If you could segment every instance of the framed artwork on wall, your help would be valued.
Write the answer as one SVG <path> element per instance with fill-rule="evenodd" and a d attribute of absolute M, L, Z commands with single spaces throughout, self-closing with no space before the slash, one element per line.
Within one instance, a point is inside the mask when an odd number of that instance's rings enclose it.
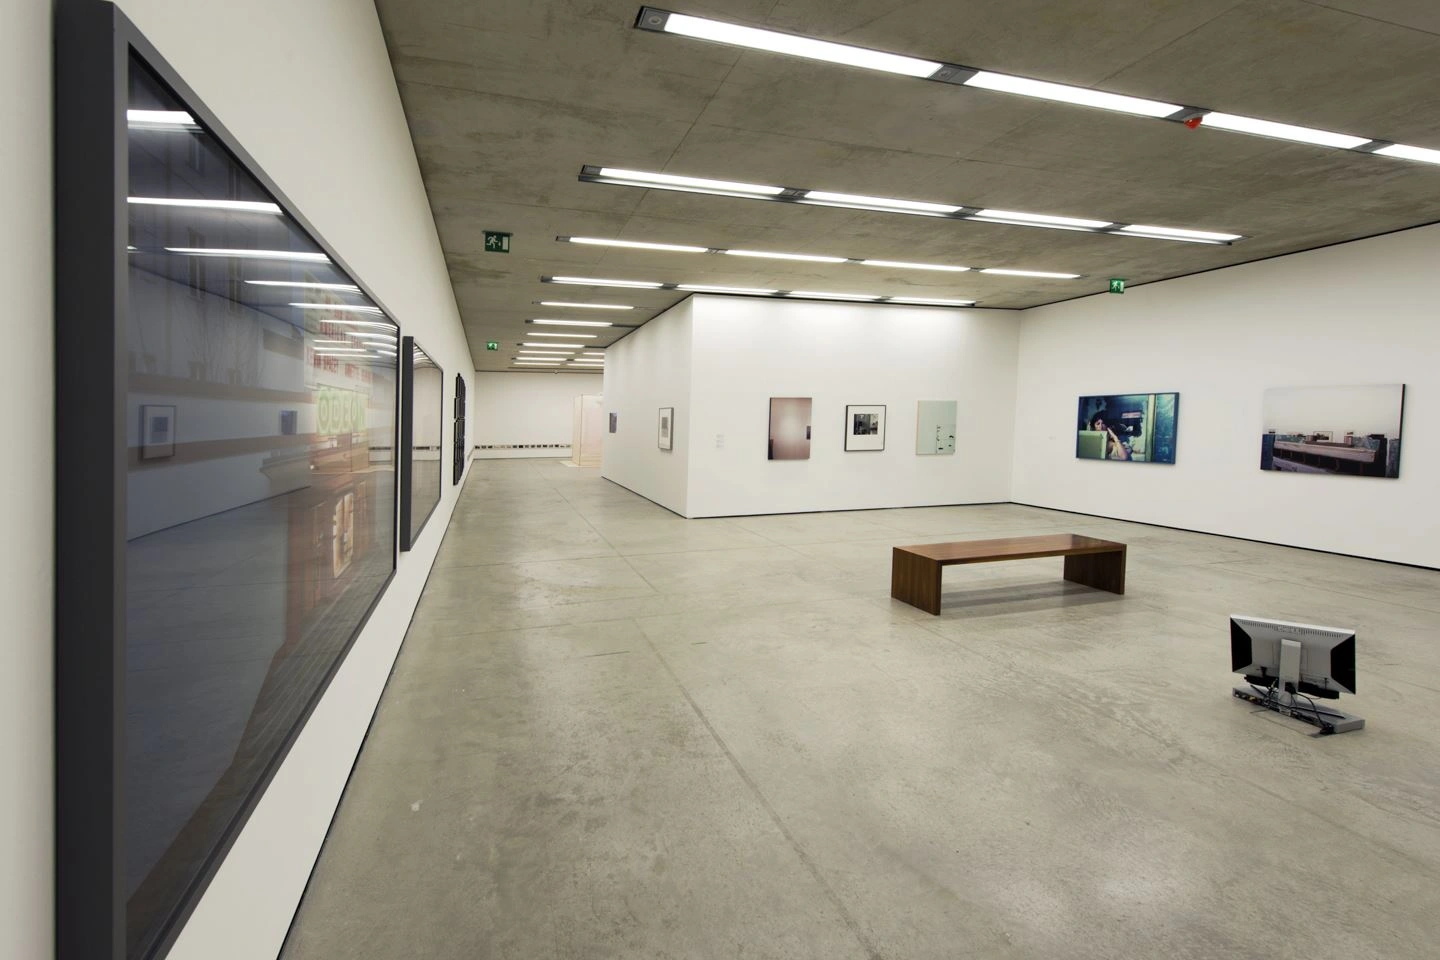
<path fill-rule="evenodd" d="M 916 455 L 953 455 L 955 451 L 955 441 L 957 421 L 957 401 L 919 401 L 917 407 L 917 432 Z"/>
<path fill-rule="evenodd" d="M 886 405 L 846 405 L 846 418 L 845 449 L 848 452 L 867 451 L 883 451 L 885 447 L 886 423 Z"/>
<path fill-rule="evenodd" d="M 1297 473 L 1343 475 L 1394 479 L 1399 477 L 1405 384 L 1270 388 L 1264 392 L 1261 461 L 1261 470 Z"/>
<path fill-rule="evenodd" d="M 170 458 L 175 454 L 175 431 L 176 409 L 175 405 L 161 405 L 147 404 L 141 406 L 141 433 L 140 458 L 145 460 Z"/>
<path fill-rule="evenodd" d="M 618 414 L 615 412 L 610 412 L 608 416 L 608 432 L 614 435 L 617 431 Z"/>
<path fill-rule="evenodd" d="M 659 408 L 658 421 L 658 432 L 657 444 L 660 450 L 671 450 L 673 446 L 674 418 L 674 407 L 669 407 Z"/>
<path fill-rule="evenodd" d="M 1175 464 L 1178 415 L 1178 393 L 1162 393 L 1080 397 L 1077 418 L 1076 458 L 1114 460 Z"/>
<path fill-rule="evenodd" d="M 810 455 L 811 433 L 812 398 L 770 398 L 770 409 L 767 460 L 808 460 Z"/>
<path fill-rule="evenodd" d="M 413 338 L 401 337 L 400 359 L 402 374 L 400 402 L 400 470 L 399 521 L 400 549 L 405 552 L 412 548 L 425 524 L 439 503 L 443 486 L 441 464 L 441 421 L 444 412 L 443 395 L 444 374 L 434 360 Z"/>

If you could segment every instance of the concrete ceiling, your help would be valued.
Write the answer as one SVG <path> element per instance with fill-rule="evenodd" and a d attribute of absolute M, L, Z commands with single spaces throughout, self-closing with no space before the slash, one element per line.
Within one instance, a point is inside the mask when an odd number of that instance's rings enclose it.
<path fill-rule="evenodd" d="M 1147 282 L 1440 220 L 1440 166 L 1292 144 L 836 66 L 635 30 L 639 0 L 535 0 L 500 4 L 461 0 L 377 0 L 381 21 L 477 370 L 505 370 L 532 316 L 644 322 L 687 294 L 541 284 L 541 275 L 573 275 L 978 300 L 984 307 L 1023 308 L 1103 291 L 1109 276 Z M 992 70 L 1440 149 L 1440 5 L 1431 0 L 900 0 L 669 0 L 669 9 Z M 697 195 L 579 182 L 580 167 L 588 163 L 687 175 L 1237 233 L 1249 238 L 1229 248 Z M 557 234 L 1081 273 L 1081 280 L 1043 280 L 586 247 L 554 241 Z M 626 314 L 538 307 L 540 299 L 626 303 L 638 308 Z M 484 253 L 482 231 L 512 232 L 511 254 Z"/>

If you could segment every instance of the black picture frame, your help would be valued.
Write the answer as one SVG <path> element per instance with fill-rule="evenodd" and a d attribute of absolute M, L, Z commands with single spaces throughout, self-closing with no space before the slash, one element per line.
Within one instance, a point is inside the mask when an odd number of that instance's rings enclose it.
<path fill-rule="evenodd" d="M 398 554 L 390 543 L 390 571 L 328 667 L 179 900 L 169 905 L 155 936 L 128 951 L 124 858 L 127 443 L 125 329 L 129 295 L 127 186 L 129 168 L 126 115 L 131 54 L 183 103 L 214 140 L 238 162 L 387 317 L 395 317 L 133 23 L 113 4 L 99 0 L 56 0 L 53 74 L 54 276 L 86 281 L 55 283 L 56 482 L 54 631 L 55 817 L 55 960 L 150 960 L 167 953 L 395 577 Z"/>
<path fill-rule="evenodd" d="M 452 485 L 458 485 L 462 479 L 466 463 L 466 428 L 467 392 L 466 383 L 463 376 L 457 372 L 455 376 L 454 393 L 454 419 L 452 437 Z"/>
<path fill-rule="evenodd" d="M 444 416 L 443 388 L 444 375 L 427 350 L 418 344 L 413 336 L 403 336 L 400 341 L 401 345 L 399 354 L 401 369 L 399 442 L 399 532 L 400 550 L 405 553 L 412 549 L 424 527 L 439 505 L 443 480 L 438 475 L 435 502 L 428 507 L 422 516 L 415 516 L 414 502 L 417 486 L 415 471 L 415 355 L 418 350 L 439 371 L 440 393 L 440 416 Z"/>

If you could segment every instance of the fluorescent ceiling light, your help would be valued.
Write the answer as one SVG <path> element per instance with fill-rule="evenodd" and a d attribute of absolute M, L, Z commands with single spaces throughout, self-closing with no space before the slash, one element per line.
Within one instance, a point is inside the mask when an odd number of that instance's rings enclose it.
<path fill-rule="evenodd" d="M 384 310 L 377 307 L 371 307 L 365 304 L 315 304 L 309 301 L 303 301 L 296 304 L 291 304 L 291 307 L 297 307 L 301 309 L 337 309 L 345 314 L 383 314 Z"/>
<path fill-rule="evenodd" d="M 127 197 L 129 204 L 181 207 L 283 215 L 283 211 L 277 204 L 270 202 L 253 201 L 171 198 Z"/>
<path fill-rule="evenodd" d="M 686 15 L 672 13 L 666 18 L 663 28 L 665 32 L 765 51 L 920 78 L 927 77 L 936 72 L 943 64 L 933 61 L 893 54 L 847 45 Z"/>
<path fill-rule="evenodd" d="M 528 336 L 537 337 L 574 338 L 595 339 L 598 335 L 569 332 L 543 332 L 534 331 L 526 333 Z"/>
<path fill-rule="evenodd" d="M 928 202 L 812 190 L 806 190 L 804 198 L 848 205 L 855 205 L 874 208 L 884 208 L 902 211 L 914 211 L 941 214 L 957 213 L 962 207 L 955 205 L 947 205 Z"/>
<path fill-rule="evenodd" d="M 599 171 L 600 176 L 624 180 L 639 184 L 667 187 L 687 187 L 705 190 L 720 190 L 733 193 L 743 193 L 774 196 L 783 192 L 783 187 L 711 179 L 680 176 L 654 172 L 602 167 Z"/>
<path fill-rule="evenodd" d="M 513 366 L 558 366 L 562 365 L 562 361 L 537 361 L 511 360 Z"/>
<path fill-rule="evenodd" d="M 779 291 L 774 289 L 737 287 L 691 284 L 678 284 L 676 289 L 693 292 L 731 294 L 773 295 Z"/>
<path fill-rule="evenodd" d="M 521 356 L 537 358 L 554 357 L 568 358 L 574 351 L 558 351 L 532 350 L 521 349 L 516 352 Z"/>
<path fill-rule="evenodd" d="M 1204 128 L 1219 129 L 1317 145 L 1350 149 L 1370 142 L 1370 138 L 1350 136 L 1316 129 L 1224 113 L 1212 112 L 1202 116 L 1200 126 Z"/>
<path fill-rule="evenodd" d="M 391 330 L 394 330 L 394 325 L 388 322 L 355 320 L 332 318 L 325 318 L 319 322 L 335 325 L 352 326 L 373 327 Z"/>
<path fill-rule="evenodd" d="M 1059 279 L 1076 279 L 1082 276 L 1077 274 L 1001 268 L 986 268 L 981 270 L 982 273 L 1010 276 Z"/>
<path fill-rule="evenodd" d="M 1110 93 L 1079 87 L 985 71 L 977 71 L 964 85 L 996 91 L 1155 118 L 1167 117 L 1183 109 L 1181 105 Z"/>
<path fill-rule="evenodd" d="M 556 276 L 548 278 L 548 282 L 585 285 L 635 288 L 654 289 L 660 288 L 663 284 L 656 282 L 638 281 L 577 277 L 566 277 Z"/>
<path fill-rule="evenodd" d="M 361 288 L 352 284 L 258 280 L 244 280 L 246 284 L 253 285 L 307 289 L 322 289 L 335 290 L 359 294 Z"/>
<path fill-rule="evenodd" d="M 786 296 L 790 297 L 864 301 L 874 301 L 879 300 L 880 296 L 814 291 L 801 291 L 797 290 L 787 292 Z"/>
<path fill-rule="evenodd" d="M 1013 222 L 1029 225 L 1050 225 L 1096 229 L 1110 226 L 1113 221 L 1106 221 L 985 208 L 979 211 L 976 216 L 995 221 Z"/>
<path fill-rule="evenodd" d="M 1121 228 L 1119 232 L 1166 239 L 1224 242 L 1240 239 L 1239 235 L 1174 228 L 1152 225 L 1129 224 Z"/>
<path fill-rule="evenodd" d="M 203 248 L 165 247 L 166 252 L 186 255 L 257 259 L 272 259 L 330 263 L 328 256 L 322 253 L 291 251 L 251 249 Z"/>
<path fill-rule="evenodd" d="M 596 351 L 586 351 L 582 356 L 593 357 L 603 357 L 606 355 L 602 352 Z"/>
<path fill-rule="evenodd" d="M 527 322 L 534 324 L 591 327 L 611 327 L 615 325 L 611 322 L 605 321 L 568 320 L 550 319 L 532 319 Z"/>
<path fill-rule="evenodd" d="M 1440 164 L 1440 150 L 1431 149 L 1400 144 L 1394 144 L 1376 149 L 1374 153 L 1386 156 L 1422 162 Z"/>
<path fill-rule="evenodd" d="M 602 304 L 573 302 L 551 301 L 539 301 L 540 305 L 570 308 L 597 309 L 616 310 L 630 310 L 635 308 L 629 305 Z"/>
<path fill-rule="evenodd" d="M 747 257 L 811 262 L 832 263 L 845 263 L 848 258 L 825 256 L 733 249 L 727 249 L 722 252 L 728 255 Z"/>
<path fill-rule="evenodd" d="M 909 269 L 956 272 L 965 272 L 973 269 L 967 266 L 958 266 L 934 264 L 929 264 L 883 260 L 873 260 L 867 259 L 858 261 L 865 265 L 901 269 Z"/>
<path fill-rule="evenodd" d="M 685 245 L 617 240 L 582 237 L 570 237 L 565 241 L 578 244 L 629 248 L 669 252 L 706 253 L 708 248 Z"/>
<path fill-rule="evenodd" d="M 974 306 L 975 300 L 908 297 L 890 297 L 887 302 L 922 305 L 963 306 Z"/>
<path fill-rule="evenodd" d="M 198 125 L 190 114 L 184 111 L 143 110 L 129 109 L 127 113 L 127 122 L 129 126 L 147 128 L 198 129 Z"/>
<path fill-rule="evenodd" d="M 579 349 L 585 346 L 579 343 L 537 343 L 525 342 L 520 344 L 522 347 L 541 348 L 568 348 Z"/>

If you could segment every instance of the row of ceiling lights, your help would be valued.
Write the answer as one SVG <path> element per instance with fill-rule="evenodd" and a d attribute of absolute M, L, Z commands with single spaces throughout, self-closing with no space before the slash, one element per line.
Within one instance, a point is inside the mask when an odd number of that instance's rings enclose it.
<path fill-rule="evenodd" d="M 642 6 L 635 25 L 642 30 L 665 33 L 952 84 L 1184 123 L 1188 126 L 1228 131 L 1440 165 L 1440 150 L 1426 148 L 1234 114 L 1011 75 L 751 27 Z"/>
<path fill-rule="evenodd" d="M 924 297 L 893 296 L 832 292 L 725 286 L 715 285 L 565 276 L 541 276 L 541 282 L 579 285 L 657 290 L 678 290 L 695 293 L 729 294 L 789 298 L 838 300 L 943 306 L 973 306 L 976 301 L 969 299 L 948 299 Z"/>

